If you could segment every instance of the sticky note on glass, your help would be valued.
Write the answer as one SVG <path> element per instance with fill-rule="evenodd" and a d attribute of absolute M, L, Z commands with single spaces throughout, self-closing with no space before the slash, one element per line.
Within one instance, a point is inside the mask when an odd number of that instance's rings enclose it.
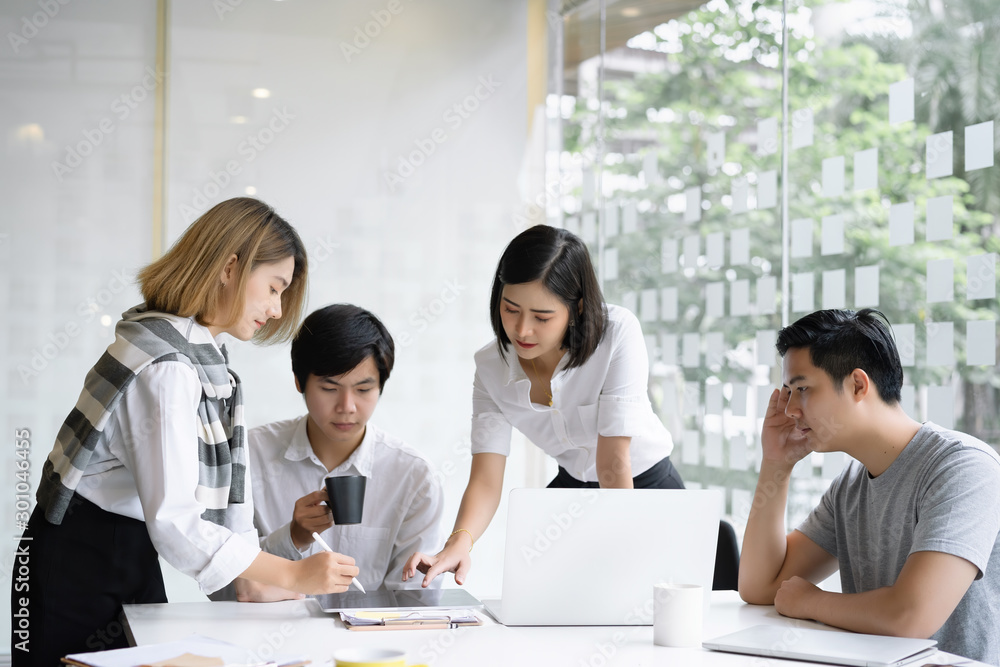
<path fill-rule="evenodd" d="M 733 213 L 744 213 L 748 211 L 749 185 L 747 179 L 743 177 L 733 178 L 731 189 L 732 205 L 731 209 Z"/>
<path fill-rule="evenodd" d="M 926 178 L 931 179 L 949 176 L 953 174 L 953 131 L 949 131 L 931 135 L 926 139 Z"/>
<path fill-rule="evenodd" d="M 749 455 L 746 439 L 743 435 L 736 435 L 730 438 L 729 445 L 729 451 L 730 455 L 729 460 L 730 469 L 735 470 L 746 470 L 749 466 Z M 734 493 L 734 513 L 736 512 L 736 497 Z"/>
<path fill-rule="evenodd" d="M 913 367 L 915 364 L 916 350 L 915 325 L 911 323 L 901 323 L 893 325 L 893 330 L 901 364 L 904 367 Z"/>
<path fill-rule="evenodd" d="M 855 267 L 855 308 L 870 307 L 879 307 L 879 265 Z"/>
<path fill-rule="evenodd" d="M 584 206 L 591 205 L 594 199 L 595 187 L 595 175 L 593 171 L 589 169 L 584 169 L 582 172 L 581 183 L 581 198 Z"/>
<path fill-rule="evenodd" d="M 678 365 L 677 350 L 678 352 L 678 335 L 669 333 L 660 333 L 660 342 L 661 356 L 664 363 L 668 365 L 674 366 Z M 664 385 L 673 386 L 669 382 Z M 663 400 L 666 402 L 666 398 Z"/>
<path fill-rule="evenodd" d="M 777 288 L 776 277 L 768 275 L 760 278 L 756 281 L 757 299 L 756 303 L 758 314 L 772 314 L 776 313 L 776 294 Z"/>
<path fill-rule="evenodd" d="M 890 246 L 912 245 L 914 241 L 914 206 L 913 202 L 905 202 L 891 205 L 889 216 L 889 242 Z"/>
<path fill-rule="evenodd" d="M 966 296 L 968 300 L 987 299 L 992 299 L 996 297 L 996 253 L 985 254 L 967 257 L 967 291 Z"/>
<path fill-rule="evenodd" d="M 778 118 L 768 118 L 759 120 L 757 126 L 758 155 L 770 155 L 777 153 L 778 141 Z"/>
<path fill-rule="evenodd" d="M 638 229 L 638 215 L 635 201 L 630 201 L 626 201 L 622 209 L 622 233 L 627 234 L 636 232 Z"/>
<path fill-rule="evenodd" d="M 661 242 L 661 272 L 665 274 L 675 273 L 678 268 L 678 244 L 676 239 L 663 239 Z"/>
<path fill-rule="evenodd" d="M 878 148 L 873 148 L 865 150 L 856 152 L 854 156 L 854 190 L 859 191 L 878 188 Z"/>
<path fill-rule="evenodd" d="M 965 130 L 965 171 L 970 171 L 994 166 L 994 121 L 989 121 L 979 124 L 967 126 Z"/>
<path fill-rule="evenodd" d="M 611 202 L 605 206 L 605 218 L 604 233 L 606 238 L 617 236 L 619 233 L 619 202 Z"/>
<path fill-rule="evenodd" d="M 966 364 L 971 365 L 993 366 L 996 362 L 996 320 L 974 320 L 967 322 L 966 341 Z"/>
<path fill-rule="evenodd" d="M 744 524 L 747 520 L 752 507 L 753 493 L 747 489 L 731 488 L 732 502 L 731 516 Z M 731 462 L 731 468 L 735 470 L 746 470 L 748 465 L 738 469 L 735 464 Z M 744 448 L 746 448 L 745 441 Z"/>
<path fill-rule="evenodd" d="M 953 366 L 955 362 L 954 347 L 954 322 L 931 322 L 926 325 L 927 345 L 926 360 L 927 366 Z"/>
<path fill-rule="evenodd" d="M 813 223 L 812 219 L 796 219 L 791 222 L 791 246 L 790 253 L 792 258 L 798 258 L 811 257 L 813 248 Z"/>
<path fill-rule="evenodd" d="M 914 120 L 914 78 L 909 78 L 905 80 L 889 85 L 889 120 L 890 124 L 895 124 Z"/>
<path fill-rule="evenodd" d="M 724 263 L 725 235 L 723 232 L 710 233 L 706 237 L 706 258 L 708 267 L 713 268 L 721 267 Z"/>
<path fill-rule="evenodd" d="M 684 333 L 682 339 L 682 365 L 687 368 L 698 368 L 701 362 L 700 347 L 700 336 L 696 333 Z"/>
<path fill-rule="evenodd" d="M 604 255 L 604 280 L 616 280 L 618 277 L 618 248 L 605 248 Z"/>
<path fill-rule="evenodd" d="M 683 264 L 686 269 L 692 269 L 697 268 L 697 260 L 700 253 L 700 237 L 697 235 L 691 235 L 684 238 L 683 245 Z"/>
<path fill-rule="evenodd" d="M 838 197 L 843 195 L 845 190 L 844 182 L 845 178 L 845 160 L 843 156 L 838 156 L 830 158 L 824 159 L 822 163 L 822 188 L 824 197 Z"/>
<path fill-rule="evenodd" d="M 830 255 L 842 254 L 844 251 L 844 216 L 840 214 L 823 217 L 821 229 L 821 254 L 825 256 Z"/>
<path fill-rule="evenodd" d="M 757 208 L 762 210 L 775 207 L 777 203 L 777 170 L 771 170 L 760 173 L 758 178 L 757 195 Z"/>
<path fill-rule="evenodd" d="M 933 241 L 948 240 L 953 238 L 953 197 L 949 195 L 928 199 L 926 211 L 926 229 L 927 241 Z"/>
<path fill-rule="evenodd" d="M 946 302 L 954 301 L 954 273 L 953 260 L 949 259 L 927 261 L 927 303 Z"/>
<path fill-rule="evenodd" d="M 706 365 L 710 367 L 721 366 L 724 360 L 725 351 L 724 342 L 724 335 L 720 332 L 708 332 L 705 337 L 706 339 Z"/>
<path fill-rule="evenodd" d="M 749 280 L 742 279 L 731 282 L 730 291 L 730 315 L 734 317 L 745 316 L 749 315 L 750 293 L 750 287 Z"/>
<path fill-rule="evenodd" d="M 622 306 L 634 314 L 638 317 L 638 294 L 633 291 L 622 293 Z"/>
<path fill-rule="evenodd" d="M 644 179 L 647 185 L 654 185 L 659 183 L 661 179 L 658 169 L 658 158 L 656 152 L 652 151 L 648 151 L 643 157 L 643 171 Z"/>
<path fill-rule="evenodd" d="M 927 386 L 927 420 L 947 429 L 953 429 L 955 416 L 954 389 L 950 386 Z"/>
<path fill-rule="evenodd" d="M 777 333 L 775 330 L 757 330 L 756 335 L 757 363 L 763 365 L 770 367 L 774 365 L 777 352 L 775 348 Z"/>
<path fill-rule="evenodd" d="M 723 441 L 721 433 L 706 433 L 705 438 L 705 462 L 706 466 L 714 468 L 723 468 Z M 706 400 L 706 414 L 720 414 L 722 413 L 709 412 L 707 405 L 707 397 Z"/>
<path fill-rule="evenodd" d="M 764 418 L 774 387 L 765 385 L 757 386 L 757 418 Z"/>
<path fill-rule="evenodd" d="M 734 266 L 750 264 L 750 254 L 749 249 L 750 241 L 749 228 L 743 228 L 741 229 L 734 229 L 730 234 L 730 264 Z"/>
<path fill-rule="evenodd" d="M 705 413 L 713 415 L 722 415 L 723 402 L 722 385 L 716 382 L 711 384 L 706 383 L 705 390 Z"/>
<path fill-rule="evenodd" d="M 696 382 L 684 382 L 684 413 L 688 416 L 698 416 L 700 409 L 700 384 Z"/>
<path fill-rule="evenodd" d="M 730 409 L 733 416 L 742 417 L 747 415 L 747 407 L 748 385 L 741 383 L 734 383 L 732 386 L 732 396 L 730 400 Z"/>
<path fill-rule="evenodd" d="M 724 288 L 725 286 L 723 282 L 713 282 L 706 284 L 706 308 L 705 312 L 706 316 L 718 318 L 724 317 Z"/>
<path fill-rule="evenodd" d="M 661 289 L 661 320 L 671 322 L 676 321 L 678 317 L 678 289 L 675 287 L 665 287 Z"/>
<path fill-rule="evenodd" d="M 815 282 L 813 272 L 792 274 L 792 310 L 795 312 L 811 312 L 815 310 L 814 287 Z"/>
<path fill-rule="evenodd" d="M 808 108 L 796 110 L 792 115 L 791 132 L 792 130 L 792 150 L 805 147 L 813 145 L 814 137 L 814 124 L 813 111 Z"/>
<path fill-rule="evenodd" d="M 847 462 L 846 453 L 835 451 L 833 452 L 823 452 L 823 457 L 822 470 L 821 474 L 823 479 L 830 480 L 835 479 L 843 469 Z"/>
<path fill-rule="evenodd" d="M 698 465 L 699 461 L 699 448 L 700 432 L 695 430 L 685 430 L 683 433 L 681 459 L 683 464 L 690 465 Z"/>
<path fill-rule="evenodd" d="M 684 221 L 687 223 L 693 223 L 701 220 L 702 209 L 701 204 L 701 186 L 696 187 L 685 189 L 685 197 L 686 205 L 684 215 Z"/>
<path fill-rule="evenodd" d="M 915 389 L 913 385 L 902 384 L 901 393 L 900 405 L 906 415 L 917 421 L 918 417 L 916 410 L 915 393 Z"/>
<path fill-rule="evenodd" d="M 824 309 L 842 309 L 846 307 L 846 272 L 843 268 L 834 270 L 824 271 L 822 279 L 823 285 L 823 292 L 822 301 Z"/>
<path fill-rule="evenodd" d="M 582 215 L 581 236 L 585 243 L 592 244 L 597 243 L 597 223 L 596 214 L 593 212 L 589 212 Z"/>
<path fill-rule="evenodd" d="M 652 322 L 657 320 L 659 316 L 658 309 L 658 290 L 654 288 L 641 290 L 640 299 L 640 315 L 639 319 L 644 322 Z"/>
<path fill-rule="evenodd" d="M 706 150 L 707 168 L 711 171 L 719 169 L 723 164 L 725 160 L 725 132 L 711 132 L 706 134 Z"/>

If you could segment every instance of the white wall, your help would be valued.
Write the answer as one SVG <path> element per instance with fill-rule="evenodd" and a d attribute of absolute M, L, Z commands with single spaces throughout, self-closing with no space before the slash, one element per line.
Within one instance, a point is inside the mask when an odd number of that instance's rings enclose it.
<path fill-rule="evenodd" d="M 398 14 L 384 13 L 390 2 L 244 2 L 219 15 L 220 3 L 173 0 L 169 17 L 166 242 L 171 244 L 196 216 L 217 202 L 253 189 L 296 227 L 311 253 L 309 310 L 334 302 L 354 302 L 379 314 L 397 339 L 397 364 L 375 418 L 382 427 L 422 449 L 437 467 L 456 466 L 445 479 L 449 528 L 467 479 L 472 353 L 489 340 L 488 294 L 494 266 L 506 242 L 518 231 L 512 219 L 524 200 L 522 166 L 531 160 L 526 119 L 526 2 L 400 2 Z M 137 289 L 120 281 L 152 258 L 153 93 L 138 101 L 146 72 L 155 65 L 155 3 L 80 1 L 63 7 L 23 45 L 0 44 L 0 190 L 4 203 L 0 210 L 0 303 L 10 315 L 0 327 L 5 373 L 0 391 L 3 430 L 32 429 L 33 489 L 58 427 L 78 395 L 84 375 L 110 340 L 118 314 L 139 300 Z M 262 348 L 231 343 L 232 364 L 246 382 L 250 425 L 298 415 L 304 408 L 292 385 L 287 346 Z M 481 595 L 499 594 L 504 512 L 479 546 L 469 589 Z M 18 33 L 40 11 L 38 3 L 18 0 L 0 6 L 0 34 Z M 94 137 L 91 153 L 60 180 L 51 165 L 88 136 Z M 439 142 L 412 173 L 391 186 L 386 177 L 423 144 L 426 154 L 436 131 Z M 200 598 L 191 580 L 168 574 L 171 600 Z M 523 483 L 523 452 L 517 450 L 508 467 L 508 486 Z M 12 533 L 13 498 L 2 498 L 3 520 Z M 135 105 L 126 115 L 114 101 L 124 95 Z M 66 325 L 76 325 L 64 350 L 58 346 Z M 377 35 L 353 44 L 358 28 Z M 21 373 L 38 353 L 37 373 Z M 255 88 L 269 89 L 270 98 L 253 97 Z M 12 463 L 12 447 L 3 447 L 2 459 Z M 229 162 L 239 174 L 223 176 Z M 93 317 L 84 304 L 97 303 Z M 359 50 L 346 55 L 342 43 Z"/>

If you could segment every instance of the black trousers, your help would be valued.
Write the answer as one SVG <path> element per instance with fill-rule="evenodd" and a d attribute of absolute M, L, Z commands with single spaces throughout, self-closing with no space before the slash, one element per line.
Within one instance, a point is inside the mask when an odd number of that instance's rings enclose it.
<path fill-rule="evenodd" d="M 685 488 L 682 480 L 678 472 L 671 462 L 669 457 L 665 457 L 646 471 L 633 478 L 633 486 L 637 489 L 681 489 Z M 561 465 L 556 476 L 547 486 L 547 488 L 599 488 L 599 482 L 583 482 L 571 476 Z"/>
<path fill-rule="evenodd" d="M 157 555 L 144 522 L 106 511 L 75 494 L 60 526 L 49 523 L 37 505 L 22 538 L 15 561 L 11 592 L 12 636 L 12 667 L 55 667 L 66 654 L 128 647 L 122 614 L 122 604 L 167 602 Z"/>

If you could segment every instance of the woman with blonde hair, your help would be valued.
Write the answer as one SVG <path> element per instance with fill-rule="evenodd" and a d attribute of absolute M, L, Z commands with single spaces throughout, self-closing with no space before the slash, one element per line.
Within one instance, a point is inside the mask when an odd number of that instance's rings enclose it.
<path fill-rule="evenodd" d="M 307 272 L 305 249 L 295 230 L 266 204 L 247 197 L 222 201 L 195 221 L 165 256 L 143 269 L 137 276 L 145 302 L 123 314 L 113 342 L 86 376 L 80 398 L 64 423 L 43 468 L 36 506 L 20 544 L 28 545 L 30 573 L 26 587 L 12 586 L 12 615 L 25 608 L 30 627 L 26 642 L 13 624 L 13 665 L 53 665 L 69 653 L 127 646 L 119 617 L 122 604 L 166 602 L 158 556 L 194 579 L 205 593 L 216 592 L 240 576 L 259 585 L 312 594 L 344 591 L 358 571 L 351 558 L 325 552 L 296 562 L 261 552 L 255 532 L 240 378 L 229 369 L 226 349 L 218 339 L 223 332 L 239 340 L 270 343 L 289 339 L 302 316 Z"/>

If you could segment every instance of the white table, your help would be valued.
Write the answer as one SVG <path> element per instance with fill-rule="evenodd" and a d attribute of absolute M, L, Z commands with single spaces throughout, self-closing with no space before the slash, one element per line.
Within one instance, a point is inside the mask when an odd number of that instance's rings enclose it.
<path fill-rule="evenodd" d="M 505 627 L 487 619 L 484 626 L 450 630 L 415 630 L 376 632 L 346 631 L 338 616 L 325 614 L 314 600 L 308 600 L 258 604 L 230 602 L 208 602 L 125 606 L 128 629 L 134 642 L 139 645 L 178 640 L 194 633 L 221 639 L 252 649 L 263 659 L 275 653 L 310 656 L 316 666 L 328 661 L 335 650 L 353 647 L 397 648 L 408 652 L 408 663 L 429 663 L 432 667 L 537 666 L 603 667 L 641 665 L 674 665 L 688 667 L 743 665 L 785 667 L 816 664 L 713 652 L 700 648 L 682 649 L 653 646 L 651 627 Z M 757 624 L 777 624 L 792 627 L 826 628 L 820 624 L 783 618 L 771 607 L 745 605 L 734 591 L 712 592 L 712 603 L 705 620 L 704 638 L 711 638 Z M 913 664 L 940 664 L 981 665 L 939 651 L 933 658 Z"/>

